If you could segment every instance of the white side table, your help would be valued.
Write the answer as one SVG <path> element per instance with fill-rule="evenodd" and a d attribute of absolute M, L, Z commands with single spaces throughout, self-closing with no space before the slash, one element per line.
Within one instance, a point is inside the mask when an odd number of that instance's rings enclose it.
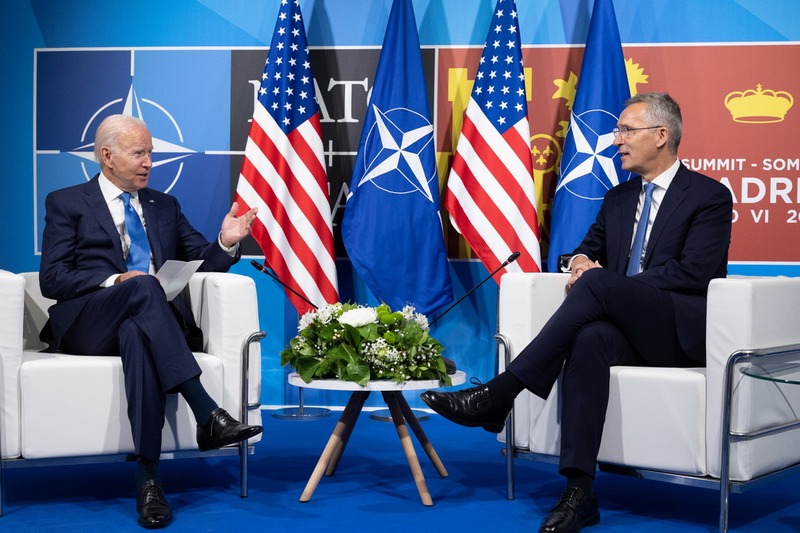
<path fill-rule="evenodd" d="M 448 475 L 446 470 L 412 410 L 403 396 L 402 390 L 424 390 L 441 387 L 438 380 L 415 380 L 399 383 L 388 380 L 372 380 L 364 387 L 352 382 L 333 379 L 312 381 L 306 384 L 297 373 L 291 373 L 288 378 L 289 384 L 300 387 L 328 390 L 352 391 L 351 396 L 324 449 L 312 473 L 300 498 L 301 503 L 310 500 L 323 474 L 333 475 L 366 400 L 372 391 L 380 391 L 389 409 L 423 504 L 430 507 L 433 503 L 406 425 L 409 425 L 439 474 L 444 478 Z M 458 370 L 454 375 L 450 375 L 453 386 L 463 384 L 466 380 L 465 373 Z"/>

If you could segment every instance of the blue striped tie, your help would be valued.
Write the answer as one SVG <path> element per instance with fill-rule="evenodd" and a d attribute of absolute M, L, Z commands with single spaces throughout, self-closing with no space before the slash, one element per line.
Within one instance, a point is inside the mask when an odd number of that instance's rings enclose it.
<path fill-rule="evenodd" d="M 151 252 L 147 236 L 139 216 L 130 202 L 131 198 L 130 192 L 123 192 L 120 196 L 124 205 L 124 213 L 126 230 L 130 239 L 130 246 L 127 258 L 127 263 L 128 271 L 138 270 L 149 273 L 150 257 Z"/>
<path fill-rule="evenodd" d="M 652 202 L 652 195 L 656 185 L 653 183 L 645 183 L 644 186 L 645 197 L 642 212 L 640 216 L 630 254 L 626 274 L 629 276 L 635 275 L 639 273 L 644 259 L 644 242 L 647 228 L 649 221 L 649 214 Z"/>

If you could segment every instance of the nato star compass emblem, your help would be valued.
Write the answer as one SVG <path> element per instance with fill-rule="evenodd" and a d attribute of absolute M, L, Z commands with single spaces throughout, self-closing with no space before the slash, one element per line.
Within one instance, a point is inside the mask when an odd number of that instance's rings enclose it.
<path fill-rule="evenodd" d="M 614 138 L 612 131 L 618 120 L 616 116 L 602 109 L 595 109 L 572 115 L 563 153 L 562 173 L 558 182 L 556 191 L 564 189 L 574 196 L 586 200 L 601 200 L 609 189 L 630 178 L 630 173 L 623 173 L 619 167 L 618 150 L 613 144 Z"/>
<path fill-rule="evenodd" d="M 371 184 L 383 191 L 392 194 L 405 194 L 420 193 L 430 202 L 434 201 L 429 183 L 437 176 L 434 162 L 433 125 L 422 115 L 406 108 L 395 108 L 385 112 L 373 105 L 375 120 L 366 138 L 364 152 L 364 174 L 356 187 Z"/>
<path fill-rule="evenodd" d="M 82 159 L 81 166 L 85 179 L 89 181 L 96 172 L 87 168 L 87 161 L 94 163 L 93 168 L 97 167 L 94 154 L 94 142 L 85 142 L 92 138 L 100 122 L 109 115 L 110 110 L 122 102 L 123 106 L 121 114 L 137 117 L 145 122 L 153 135 L 153 161 L 150 179 L 150 186 L 168 194 L 179 179 L 183 170 L 183 161 L 168 171 L 155 169 L 178 161 L 198 152 L 166 140 L 156 133 L 163 133 L 163 137 L 170 136 L 183 142 L 183 134 L 180 127 L 168 110 L 154 101 L 144 98 L 138 98 L 132 83 L 126 97 L 112 100 L 96 111 L 89 119 L 80 139 L 81 145 L 67 153 Z M 172 131 L 156 132 L 148 121 L 148 116 L 154 116 L 157 112 L 159 116 L 156 122 L 160 125 L 167 124 Z"/>

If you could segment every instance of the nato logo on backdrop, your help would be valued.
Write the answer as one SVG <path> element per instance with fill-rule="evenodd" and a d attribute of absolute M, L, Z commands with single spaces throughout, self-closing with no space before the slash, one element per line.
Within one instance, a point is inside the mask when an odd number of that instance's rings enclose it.
<path fill-rule="evenodd" d="M 230 207 L 231 132 L 230 126 L 231 50 L 171 50 L 167 49 L 73 50 L 42 49 L 35 52 L 34 139 L 34 168 L 36 252 L 40 252 L 44 218 L 44 199 L 50 191 L 87 181 L 100 171 L 93 155 L 95 130 L 102 120 L 111 114 L 128 114 L 145 120 L 153 137 L 154 150 L 149 187 L 177 196 L 189 221 L 210 240 L 217 235 L 222 218 Z"/>

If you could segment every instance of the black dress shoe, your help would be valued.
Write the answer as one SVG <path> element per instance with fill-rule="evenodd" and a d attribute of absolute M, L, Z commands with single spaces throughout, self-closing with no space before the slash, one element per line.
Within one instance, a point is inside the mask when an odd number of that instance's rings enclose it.
<path fill-rule="evenodd" d="M 206 423 L 202 425 L 198 424 L 197 429 L 197 440 L 200 452 L 218 448 L 254 437 L 262 432 L 262 426 L 248 425 L 243 424 L 234 419 L 228 412 L 221 408 L 214 410 Z"/>
<path fill-rule="evenodd" d="M 161 486 L 158 481 L 152 479 L 145 482 L 137 491 L 137 498 L 138 524 L 145 528 L 152 529 L 161 528 L 166 526 L 172 521 L 172 513 L 168 502 Z"/>
<path fill-rule="evenodd" d="M 487 432 L 499 433 L 503 430 L 504 424 L 510 410 L 497 407 L 489 396 L 488 387 L 482 384 L 478 386 L 454 392 L 426 391 L 419 396 L 434 411 L 451 421 L 467 427 L 483 427 Z"/>
<path fill-rule="evenodd" d="M 598 524 L 600 520 L 600 516 L 597 498 L 594 492 L 588 494 L 582 489 L 578 487 L 568 487 L 562 494 L 559 501 L 542 522 L 539 533 L 572 533 L 580 531 L 582 527 L 587 527 Z"/>

